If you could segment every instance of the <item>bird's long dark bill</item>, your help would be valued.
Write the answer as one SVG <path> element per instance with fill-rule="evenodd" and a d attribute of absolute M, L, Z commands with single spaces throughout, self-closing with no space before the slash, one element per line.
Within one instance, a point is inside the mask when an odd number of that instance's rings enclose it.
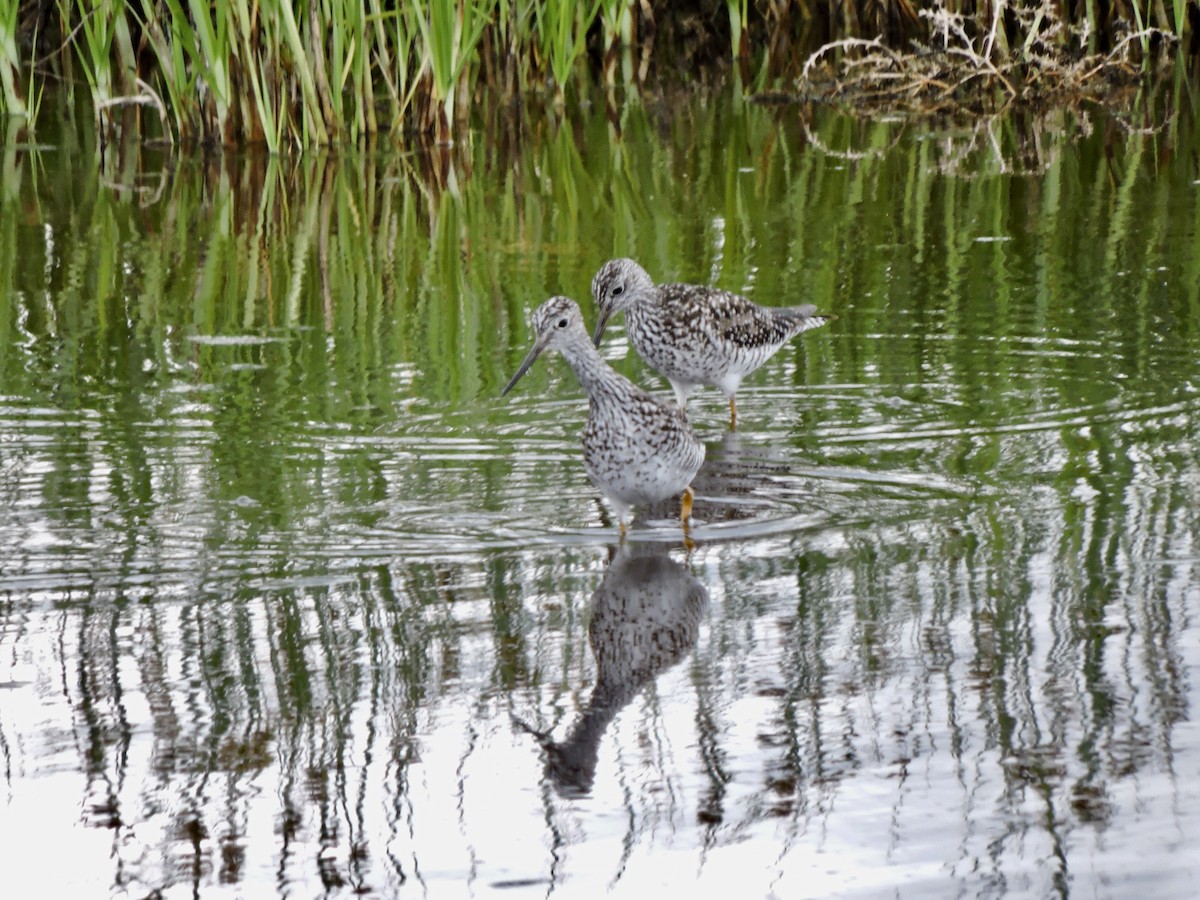
<path fill-rule="evenodd" d="M 507 384 L 502 391 L 501 396 L 507 395 L 516 384 L 525 374 L 542 351 L 543 345 L 539 342 L 534 344 L 514 375 Z"/>
<path fill-rule="evenodd" d="M 593 342 L 596 347 L 599 347 L 601 341 L 610 315 L 600 312 L 593 335 Z"/>

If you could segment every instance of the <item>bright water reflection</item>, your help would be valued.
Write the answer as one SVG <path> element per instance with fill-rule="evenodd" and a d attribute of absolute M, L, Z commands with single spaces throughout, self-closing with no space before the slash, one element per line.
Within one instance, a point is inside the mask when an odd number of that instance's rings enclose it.
<path fill-rule="evenodd" d="M 561 129 L 486 132 L 455 161 L 370 154 L 349 162 L 180 161 L 174 169 L 132 148 L 97 163 L 85 147 L 5 151 L 6 193 L 0 206 L 0 421 L 0 751 L 5 767 L 0 842 L 13 895 L 347 895 L 638 897 L 661 887 L 743 896 L 1187 895 L 1200 831 L 1200 739 L 1195 720 L 1200 580 L 1200 279 L 1192 118 L 1147 136 L 1113 123 L 1008 120 L 987 131 L 935 132 L 697 100 L 624 110 L 618 131 L 599 110 Z M 691 401 L 710 456 L 697 482 L 695 550 L 684 550 L 671 507 L 648 511 L 623 549 L 578 460 L 582 397 L 561 360 L 537 367 L 522 397 L 496 397 L 528 343 L 526 312 L 553 292 L 584 296 L 600 260 L 634 254 L 659 277 L 714 281 L 769 303 L 809 300 L 841 317 L 782 353 L 739 392 L 739 433 L 726 433 L 724 401 L 713 391 Z M 606 349 L 623 370 L 665 394 L 665 386 L 627 355 L 618 327 Z"/>

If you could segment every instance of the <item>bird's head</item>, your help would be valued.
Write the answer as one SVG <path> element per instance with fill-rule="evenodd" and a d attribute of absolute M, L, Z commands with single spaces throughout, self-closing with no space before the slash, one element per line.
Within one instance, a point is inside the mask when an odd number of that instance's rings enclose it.
<path fill-rule="evenodd" d="M 624 311 L 654 290 L 654 283 L 646 271 L 634 260 L 627 258 L 610 259 L 599 270 L 592 281 L 592 295 L 597 307 L 597 322 L 592 341 L 598 346 L 601 340 L 608 321 L 615 313 Z"/>

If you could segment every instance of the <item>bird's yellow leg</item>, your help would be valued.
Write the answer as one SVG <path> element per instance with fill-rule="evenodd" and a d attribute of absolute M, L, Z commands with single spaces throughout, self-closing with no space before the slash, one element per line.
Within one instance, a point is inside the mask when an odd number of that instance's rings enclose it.
<path fill-rule="evenodd" d="M 694 491 L 690 486 L 683 492 L 681 503 L 681 522 L 684 539 L 684 546 L 690 555 L 691 551 L 695 548 L 695 544 L 690 535 L 690 521 L 694 498 Z"/>
<path fill-rule="evenodd" d="M 733 396 L 730 396 L 729 403 L 731 416 L 730 417 L 730 431 L 736 431 L 736 421 L 737 417 L 735 401 Z"/>

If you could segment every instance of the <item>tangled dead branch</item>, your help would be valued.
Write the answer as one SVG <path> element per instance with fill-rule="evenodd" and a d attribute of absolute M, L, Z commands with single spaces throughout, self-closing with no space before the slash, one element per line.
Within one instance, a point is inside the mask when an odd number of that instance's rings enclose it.
<path fill-rule="evenodd" d="M 995 112 L 1013 105 L 1047 103 L 1071 105 L 1085 100 L 1102 101 L 1117 88 L 1137 83 L 1149 70 L 1157 53 L 1177 40 L 1174 35 L 1156 28 L 1127 30 L 1107 53 L 1094 52 L 1087 22 L 1075 26 L 1064 22 L 1049 0 L 1036 7 L 998 0 L 986 29 L 941 5 L 919 13 L 930 26 L 927 42 L 914 42 L 906 52 L 887 48 L 881 40 L 847 39 L 825 44 L 807 59 L 798 84 L 802 98 L 852 105 L 859 112 L 909 111 L 935 115 L 960 111 Z"/>

